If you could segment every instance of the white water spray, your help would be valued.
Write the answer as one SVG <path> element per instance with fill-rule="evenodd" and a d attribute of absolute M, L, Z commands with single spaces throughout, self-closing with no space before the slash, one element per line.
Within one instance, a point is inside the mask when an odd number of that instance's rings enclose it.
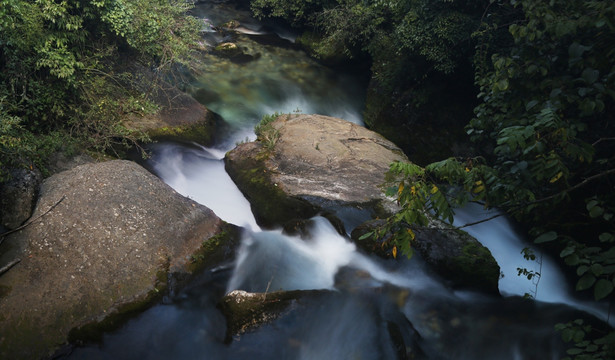
<path fill-rule="evenodd" d="M 161 144 L 156 146 L 153 162 L 154 170 L 158 176 L 180 194 L 190 198 L 214 211 L 220 218 L 230 223 L 256 231 L 260 230 L 252 213 L 248 202 L 225 171 L 224 164 L 221 159 L 224 154 L 218 150 L 195 146 L 194 149 L 172 144 Z"/>

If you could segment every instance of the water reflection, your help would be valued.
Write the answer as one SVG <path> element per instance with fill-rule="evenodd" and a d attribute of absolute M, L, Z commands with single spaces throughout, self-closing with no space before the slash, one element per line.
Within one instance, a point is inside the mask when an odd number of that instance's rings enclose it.
<path fill-rule="evenodd" d="M 262 25 L 250 17 L 248 13 L 204 3 L 197 5 L 194 13 L 216 25 L 232 20 L 238 20 L 244 28 L 251 31 L 215 33 L 208 35 L 212 46 L 221 42 L 232 42 L 237 45 L 241 56 L 241 61 L 236 60 L 238 55 L 229 56 L 213 50 L 204 56 L 199 67 L 199 74 L 186 90 L 196 99 L 223 117 L 236 131 L 226 142 L 227 146 L 245 139 L 247 128 L 250 132 L 263 115 L 276 112 L 283 113 L 300 112 L 336 116 L 362 125 L 362 113 L 364 105 L 366 82 L 355 75 L 347 74 L 327 68 L 308 57 L 290 41 L 280 38 L 278 34 L 264 32 Z M 263 34 L 251 35 L 246 32 Z"/>

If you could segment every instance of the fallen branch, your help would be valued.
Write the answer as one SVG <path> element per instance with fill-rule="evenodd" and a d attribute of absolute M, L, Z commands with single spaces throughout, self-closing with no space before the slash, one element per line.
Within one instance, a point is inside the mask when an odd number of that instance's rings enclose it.
<path fill-rule="evenodd" d="M 459 226 L 454 228 L 455 230 L 460 229 L 467 227 L 468 227 L 482 223 L 489 221 L 498 217 L 503 216 L 503 215 L 504 214 L 500 213 L 484 219 L 477 221 L 473 222 L 464 224 L 465 225 Z"/>
<path fill-rule="evenodd" d="M 0 234 L 0 245 L 1 245 L 3 241 L 5 236 L 23 229 L 39 219 L 44 216 L 50 212 L 63 201 L 66 197 L 66 195 L 63 195 L 61 199 L 59 200 L 46 211 L 35 218 L 22 225 L 21 226 L 9 231 Z"/>
<path fill-rule="evenodd" d="M 22 260 L 18 258 L 10 262 L 5 266 L 1 268 L 0 269 L 0 276 L 2 275 L 9 270 L 14 266 Z"/>

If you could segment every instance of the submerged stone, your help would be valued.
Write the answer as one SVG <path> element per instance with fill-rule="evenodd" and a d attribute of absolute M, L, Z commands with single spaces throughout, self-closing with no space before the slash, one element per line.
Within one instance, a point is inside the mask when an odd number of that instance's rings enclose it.
<path fill-rule="evenodd" d="M 377 289 L 370 293 L 353 293 L 328 290 L 303 290 L 281 291 L 269 293 L 251 293 L 240 290 L 232 291 L 221 300 L 218 306 L 227 320 L 227 344 L 237 339 L 241 344 L 241 337 L 260 331 L 272 331 L 275 337 L 290 345 L 284 351 L 288 358 L 301 358 L 301 354 L 309 353 L 314 358 L 364 358 L 406 359 L 421 355 L 422 351 L 418 343 L 420 337 L 395 304 L 381 298 Z"/>

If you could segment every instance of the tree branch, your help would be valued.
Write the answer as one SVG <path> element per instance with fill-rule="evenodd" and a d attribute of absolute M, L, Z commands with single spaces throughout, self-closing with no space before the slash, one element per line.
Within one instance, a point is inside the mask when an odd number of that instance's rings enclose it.
<path fill-rule="evenodd" d="M 499 213 L 497 214 L 492 216 L 488 218 L 483 219 L 475 222 L 469 223 L 467 223 L 461 226 L 454 228 L 456 229 L 460 229 L 471 226 L 486 222 L 501 216 L 503 216 L 503 213 Z"/>
<path fill-rule="evenodd" d="M 611 141 L 615 140 L 615 137 L 612 137 L 608 138 L 601 138 L 596 141 L 591 145 L 594 146 L 594 147 L 601 142 L 606 141 Z"/>
<path fill-rule="evenodd" d="M 22 260 L 18 258 L 10 262 L 5 266 L 1 268 L 0 269 L 0 276 L 2 275 L 9 270 L 14 266 Z"/>
<path fill-rule="evenodd" d="M 66 195 L 63 195 L 60 199 L 45 212 L 36 217 L 37 218 L 32 219 L 26 223 L 21 226 L 9 231 L 0 234 L 0 246 L 4 240 L 5 236 L 23 229 L 39 219 L 44 216 L 50 212 L 63 201 L 66 197 Z"/>
<path fill-rule="evenodd" d="M 524 206 L 535 204 L 549 200 L 558 196 L 562 194 L 568 193 L 577 189 L 585 185 L 594 180 L 602 177 L 608 175 L 615 173 L 615 168 L 614 168 L 589 177 L 585 179 L 579 183 L 571 187 L 557 193 L 528 203 L 516 205 L 509 208 L 526 207 Z"/>

